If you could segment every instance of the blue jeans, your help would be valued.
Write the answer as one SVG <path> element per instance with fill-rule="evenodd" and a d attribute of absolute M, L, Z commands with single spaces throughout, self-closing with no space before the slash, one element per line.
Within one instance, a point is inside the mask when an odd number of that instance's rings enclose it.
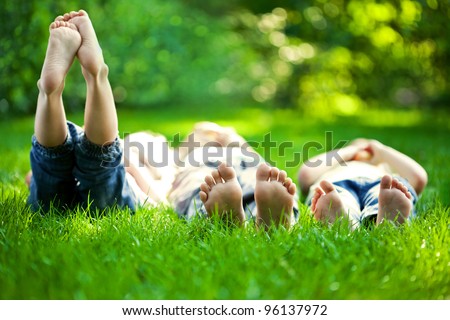
<path fill-rule="evenodd" d="M 52 207 L 60 209 L 71 209 L 80 204 L 83 208 L 97 209 L 102 210 L 108 207 L 129 208 L 134 212 L 136 199 L 126 180 L 125 171 L 122 161 L 122 151 L 118 138 L 111 145 L 101 146 L 94 144 L 87 139 L 82 129 L 71 122 L 67 122 L 68 134 L 66 141 L 59 146 L 48 148 L 39 144 L 34 135 L 32 139 L 32 148 L 30 154 L 30 159 L 32 174 L 28 203 L 34 211 L 42 210 L 47 211 Z"/>

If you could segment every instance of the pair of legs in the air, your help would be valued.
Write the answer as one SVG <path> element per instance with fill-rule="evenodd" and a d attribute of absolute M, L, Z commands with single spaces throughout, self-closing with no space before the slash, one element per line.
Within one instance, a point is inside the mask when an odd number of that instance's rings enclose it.
<path fill-rule="evenodd" d="M 85 11 L 81 10 L 76 12 L 67 13 L 62 16 L 58 16 L 50 26 L 50 36 L 44 64 L 38 86 L 39 92 L 35 122 L 35 135 L 38 142 L 45 147 L 53 147 L 63 144 L 67 137 L 67 123 L 62 98 L 62 94 L 64 87 L 65 78 L 76 56 L 79 61 L 86 81 L 87 89 L 84 124 L 85 135 L 93 143 L 99 145 L 110 143 L 116 138 L 118 130 L 118 123 L 112 91 L 108 79 L 108 68 L 104 62 L 102 52 L 90 19 Z"/>
<path fill-rule="evenodd" d="M 108 78 L 108 68 L 105 63 L 93 26 L 86 12 L 80 9 L 57 17 L 50 25 L 50 35 L 44 63 L 38 84 L 39 91 L 35 121 L 35 133 L 32 142 L 33 146 L 30 155 L 32 174 L 27 177 L 30 189 L 29 203 L 35 211 L 42 209 L 46 211 L 53 207 L 69 208 L 78 204 L 88 207 L 100 209 L 116 205 L 122 207 L 127 206 L 134 210 L 134 195 L 129 189 L 125 177 L 125 171 L 120 161 L 122 153 L 117 137 L 118 131 L 118 123 L 112 91 Z M 86 83 L 87 89 L 84 123 L 84 130 L 66 120 L 62 97 L 66 76 L 76 56 L 79 60 Z"/>

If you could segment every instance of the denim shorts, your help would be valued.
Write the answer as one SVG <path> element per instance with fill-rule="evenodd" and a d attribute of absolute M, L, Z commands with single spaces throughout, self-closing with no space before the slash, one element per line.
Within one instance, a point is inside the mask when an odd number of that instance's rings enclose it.
<path fill-rule="evenodd" d="M 363 177 L 356 178 L 337 181 L 332 181 L 341 199 L 350 210 L 349 215 L 350 220 L 357 226 L 364 224 L 377 217 L 378 211 L 378 200 L 381 178 L 375 179 Z M 398 180 L 406 186 L 412 197 L 413 209 L 418 199 L 417 193 L 407 180 L 399 176 L 394 176 L 394 178 Z M 310 205 L 313 192 L 310 192 L 310 195 L 307 200 L 307 204 Z M 414 208 L 409 218 L 411 218 L 415 216 Z"/>
<path fill-rule="evenodd" d="M 122 151 L 118 137 L 112 144 L 105 146 L 99 146 L 89 141 L 80 127 L 68 121 L 68 135 L 65 142 L 59 146 L 48 148 L 39 144 L 35 136 L 32 137 L 32 148 L 30 154 L 30 159 L 32 174 L 28 203 L 34 211 L 42 210 L 46 212 L 52 207 L 59 209 L 71 209 L 79 205 L 85 208 L 101 210 L 114 207 L 123 208 L 128 208 L 134 211 L 136 204 L 135 196 L 126 179 L 125 171 L 122 160 Z"/>

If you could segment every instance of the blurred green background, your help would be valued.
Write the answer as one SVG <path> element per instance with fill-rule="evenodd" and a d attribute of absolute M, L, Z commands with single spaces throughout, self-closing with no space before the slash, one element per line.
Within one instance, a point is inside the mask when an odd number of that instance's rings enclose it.
<path fill-rule="evenodd" d="M 11 115 L 30 114 L 34 111 L 37 92 L 36 87 L 45 53 L 48 36 L 48 25 L 56 15 L 81 8 L 89 12 L 104 51 L 105 58 L 110 68 L 110 78 L 118 108 L 139 109 L 155 106 L 181 106 L 226 104 L 228 108 L 237 108 L 244 102 L 254 101 L 270 107 L 299 109 L 304 115 L 355 115 L 372 108 L 434 109 L 448 107 L 450 100 L 448 63 L 450 56 L 450 47 L 448 39 L 448 24 L 450 16 L 450 2 L 433 0 L 374 1 L 314 0 L 295 1 L 243 0 L 178 0 L 120 1 L 116 0 L 64 1 L 21 0 L 17 1 L 2 1 L 0 31 L 0 117 L 5 118 Z M 78 65 L 69 74 L 64 97 L 67 110 L 80 110 L 85 96 L 85 86 Z"/>

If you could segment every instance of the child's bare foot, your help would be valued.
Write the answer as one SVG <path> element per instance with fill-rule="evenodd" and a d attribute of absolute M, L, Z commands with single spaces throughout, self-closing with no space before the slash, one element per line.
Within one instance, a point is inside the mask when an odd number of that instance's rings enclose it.
<path fill-rule="evenodd" d="M 395 222 L 402 225 L 408 218 L 412 208 L 411 195 L 407 188 L 402 183 L 388 175 L 384 175 L 380 183 L 379 204 L 379 209 L 377 217 L 377 224 L 379 224 L 385 219 Z"/>
<path fill-rule="evenodd" d="M 313 196 L 311 203 L 311 210 L 313 213 L 316 220 L 326 222 L 332 223 L 336 221 L 336 219 L 344 215 L 345 213 L 345 209 L 338 193 L 333 185 L 329 181 L 323 180 L 320 183 L 320 187 L 317 187 Z"/>
<path fill-rule="evenodd" d="M 78 50 L 81 44 L 81 38 L 76 26 L 70 22 L 60 21 L 56 21 L 50 24 L 50 36 L 45 59 L 40 78 L 38 83 L 39 89 L 48 94 L 56 92 L 61 93 L 64 87 L 64 80 Z"/>
<path fill-rule="evenodd" d="M 256 216 L 256 222 L 258 227 L 262 226 L 267 229 L 273 223 L 276 227 L 280 224 L 287 228 L 291 225 L 293 217 L 293 212 L 294 196 L 297 188 L 290 178 L 288 178 L 286 172 L 274 167 L 270 167 L 264 163 L 259 166 L 256 175 L 255 199 L 257 211 Z"/>
<path fill-rule="evenodd" d="M 99 72 L 105 67 L 102 51 L 100 46 L 94 29 L 91 21 L 86 11 L 82 10 L 70 12 L 58 17 L 56 21 L 68 21 L 77 27 L 82 39 L 81 45 L 77 53 L 77 56 L 83 69 L 83 73 L 94 76 L 99 74 Z"/>
<path fill-rule="evenodd" d="M 205 182 L 201 186 L 200 197 L 206 208 L 208 215 L 212 216 L 217 212 L 221 218 L 228 222 L 232 221 L 240 225 L 244 222 L 245 216 L 242 199 L 242 189 L 236 177 L 236 173 L 232 167 L 227 167 L 223 162 L 218 168 L 218 169 L 212 172 L 211 176 L 205 176 Z"/>

